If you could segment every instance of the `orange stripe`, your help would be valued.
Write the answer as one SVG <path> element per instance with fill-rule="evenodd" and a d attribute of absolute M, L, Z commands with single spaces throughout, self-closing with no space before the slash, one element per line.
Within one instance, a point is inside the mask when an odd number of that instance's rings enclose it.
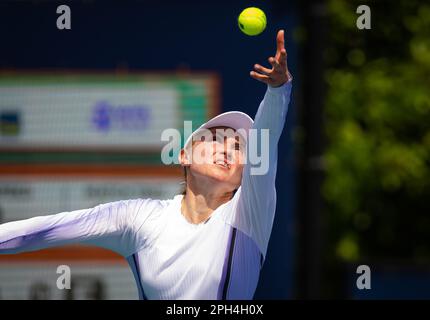
<path fill-rule="evenodd" d="M 96 261 L 106 263 L 110 263 L 127 264 L 125 259 L 123 257 L 112 251 L 100 248 L 79 246 L 75 245 L 76 246 L 68 246 L 46 249 L 38 251 L 18 254 L 6 255 L 0 255 L 0 263 L 29 262 L 56 262 L 65 261 L 92 262 Z"/>

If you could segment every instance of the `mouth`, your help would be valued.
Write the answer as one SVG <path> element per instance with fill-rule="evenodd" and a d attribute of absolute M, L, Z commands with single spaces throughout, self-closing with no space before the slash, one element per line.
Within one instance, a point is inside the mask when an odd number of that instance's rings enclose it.
<path fill-rule="evenodd" d="M 221 167 L 225 169 L 230 169 L 230 165 L 228 163 L 223 160 L 218 160 L 214 162 L 215 165 L 216 163 L 216 165 Z"/>

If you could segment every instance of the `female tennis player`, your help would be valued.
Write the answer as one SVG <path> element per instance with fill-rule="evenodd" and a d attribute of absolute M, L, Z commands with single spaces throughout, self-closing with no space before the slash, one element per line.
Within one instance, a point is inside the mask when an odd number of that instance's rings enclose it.
<path fill-rule="evenodd" d="M 126 258 L 135 277 L 140 299 L 252 299 L 257 286 L 259 276 L 265 257 L 274 219 L 276 200 L 275 180 L 277 164 L 277 144 L 284 126 L 290 97 L 292 79 L 287 68 L 287 55 L 284 45 L 284 31 L 280 30 L 277 35 L 277 50 L 275 56 L 269 58 L 271 69 L 255 64 L 251 77 L 268 85 L 264 98 L 260 105 L 254 121 L 243 112 L 227 112 L 217 116 L 203 125 L 190 136 L 180 154 L 180 162 L 186 173 L 185 192 L 169 200 L 143 199 L 124 200 L 99 205 L 93 208 L 60 213 L 7 223 L 0 225 L 0 254 L 10 254 L 75 243 L 95 245 L 113 250 Z M 243 161 L 245 156 L 244 148 L 235 137 L 225 137 L 223 144 L 219 139 L 203 140 L 194 139 L 203 129 L 207 129 L 215 135 L 218 128 L 228 128 L 248 134 L 250 129 L 258 130 L 269 129 L 268 149 L 269 167 L 265 174 L 253 173 L 251 161 Z M 215 146 L 216 153 L 205 153 L 206 161 L 193 161 L 195 146 Z M 186 146 L 192 146 L 190 155 Z M 255 143 L 244 137 L 249 143 Z"/>

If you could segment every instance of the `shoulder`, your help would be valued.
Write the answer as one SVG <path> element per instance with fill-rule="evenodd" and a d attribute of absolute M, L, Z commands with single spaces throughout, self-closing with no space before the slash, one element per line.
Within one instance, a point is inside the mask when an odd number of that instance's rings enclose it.
<path fill-rule="evenodd" d="M 168 199 L 164 199 L 142 198 L 138 198 L 134 199 L 126 200 L 128 206 L 138 210 L 141 209 L 147 208 L 156 209 L 162 209 L 167 207 L 178 202 L 182 196 L 183 195 L 175 195 L 174 197 Z"/>
<path fill-rule="evenodd" d="M 166 207 L 171 200 L 167 200 L 148 198 L 137 198 L 135 199 L 123 200 L 123 201 L 127 206 L 129 210 L 140 210 L 148 208 L 153 208 L 153 209 Z"/>
<path fill-rule="evenodd" d="M 163 199 L 141 198 L 126 200 L 128 213 L 126 219 L 125 224 L 127 232 L 129 233 L 131 238 L 135 239 L 136 243 L 136 247 L 140 247 L 143 244 L 147 243 L 156 237 L 156 236 L 164 226 L 169 219 L 169 212 L 171 212 L 171 208 L 174 208 L 178 198 L 174 197 L 173 199 Z"/>
<path fill-rule="evenodd" d="M 128 222 L 133 224 L 140 221 L 142 223 L 149 219 L 151 220 L 161 216 L 165 210 L 167 208 L 178 200 L 178 196 L 173 197 L 175 198 L 167 199 L 139 198 L 126 200 L 123 200 L 127 207 L 127 212 L 129 217 L 132 218 Z"/>

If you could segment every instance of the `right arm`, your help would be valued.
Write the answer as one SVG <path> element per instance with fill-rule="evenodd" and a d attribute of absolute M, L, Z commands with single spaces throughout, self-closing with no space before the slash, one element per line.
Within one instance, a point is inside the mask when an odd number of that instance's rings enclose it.
<path fill-rule="evenodd" d="M 270 57 L 269 60 L 272 65 L 272 70 L 255 64 L 255 69 L 261 73 L 251 72 L 252 77 L 267 84 L 267 89 L 264 97 L 258 109 L 252 129 L 259 134 L 254 135 L 257 139 L 253 141 L 255 150 L 260 150 L 261 155 L 266 158 L 267 167 L 262 167 L 254 169 L 249 161 L 244 165 L 241 184 L 231 203 L 235 207 L 230 218 L 230 224 L 239 229 L 254 240 L 265 259 L 274 220 L 276 208 L 276 191 L 275 184 L 278 156 L 278 144 L 285 124 L 292 87 L 292 78 L 287 67 L 287 55 L 284 43 L 284 33 L 281 29 L 277 35 L 277 49 L 275 57 Z M 263 146 L 262 135 L 263 130 L 267 130 L 268 136 L 267 144 Z"/>
<path fill-rule="evenodd" d="M 137 214 L 149 200 L 137 199 L 135 200 L 119 201 L 99 205 L 93 208 L 60 213 L 46 216 L 41 216 L 19 221 L 11 222 L 0 225 L 0 254 L 10 254 L 38 250 L 55 246 L 60 246 L 75 243 L 89 244 L 103 247 L 114 251 L 126 257 L 135 252 L 141 241 L 134 231 L 133 224 L 136 220 Z"/>

